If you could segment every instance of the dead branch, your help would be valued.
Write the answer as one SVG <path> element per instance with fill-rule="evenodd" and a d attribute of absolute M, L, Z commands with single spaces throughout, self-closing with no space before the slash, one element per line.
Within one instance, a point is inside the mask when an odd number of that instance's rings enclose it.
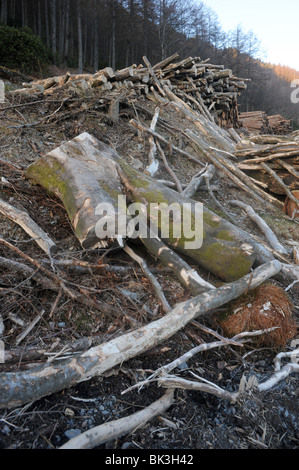
<path fill-rule="evenodd" d="M 57 246 L 50 238 L 30 217 L 25 211 L 16 208 L 1 199 L 0 200 L 0 213 L 1 213 L 22 227 L 30 237 L 32 237 L 44 252 L 50 256 L 57 251 Z"/>
<path fill-rule="evenodd" d="M 155 417 L 164 412 L 174 403 L 174 390 L 168 390 L 164 396 L 146 408 L 129 416 L 110 422 L 101 425 L 91 429 L 70 440 L 59 449 L 91 449 L 105 443 L 121 437 L 130 433 L 142 426 Z"/>
<path fill-rule="evenodd" d="M 215 173 L 215 167 L 212 165 L 208 165 L 205 169 L 200 172 L 199 173 L 199 174 L 192 178 L 191 182 L 188 185 L 183 191 L 183 195 L 187 197 L 192 198 L 198 190 L 199 187 L 205 179 L 206 176 L 210 177 L 209 178 L 209 182 L 214 177 Z"/>
<path fill-rule="evenodd" d="M 128 255 L 138 263 L 144 274 L 150 282 L 152 285 L 157 296 L 160 301 L 165 312 L 167 313 L 171 311 L 171 307 L 168 302 L 162 290 L 162 288 L 156 277 L 152 274 L 147 265 L 147 264 L 144 259 L 137 255 L 131 248 L 126 245 L 125 244 L 124 250 Z"/>
<path fill-rule="evenodd" d="M 23 332 L 19 335 L 18 336 L 15 341 L 16 345 L 19 345 L 26 337 L 32 330 L 35 326 L 41 319 L 43 316 L 45 312 L 45 310 L 42 310 L 40 314 L 36 316 L 32 322 L 30 322 L 30 323 Z"/>
<path fill-rule="evenodd" d="M 159 154 L 163 162 L 166 169 L 173 179 L 175 183 L 177 189 L 179 193 L 183 193 L 182 187 L 181 184 L 173 170 L 170 167 L 167 160 L 164 152 L 159 143 L 158 141 L 157 144 L 157 148 L 159 152 Z"/>
<path fill-rule="evenodd" d="M 267 164 L 263 163 L 261 163 L 261 167 L 274 178 L 277 182 L 284 190 L 286 194 L 296 205 L 299 209 L 299 200 L 295 198 L 295 197 L 289 189 L 282 180 L 276 173 L 275 171 L 270 168 Z"/>
<path fill-rule="evenodd" d="M 156 158 L 156 151 L 157 149 L 154 137 L 150 134 L 149 141 L 150 146 L 149 157 L 149 164 L 146 169 L 145 171 L 149 173 L 151 175 L 149 176 L 154 176 L 157 171 L 158 171 L 159 167 L 159 163 L 157 159 Z M 161 108 L 157 107 L 151 123 L 150 128 L 154 132 L 159 118 L 160 109 Z"/>
<path fill-rule="evenodd" d="M 188 288 L 195 296 L 207 290 L 214 289 L 214 286 L 200 277 L 196 270 L 191 268 L 186 261 L 181 258 L 177 253 L 172 250 L 157 237 L 153 238 L 141 238 L 141 240 L 144 245 L 152 255 L 160 260 L 164 266 L 169 267 L 174 274 L 184 287 Z"/>
<path fill-rule="evenodd" d="M 266 391 L 272 388 L 278 383 L 288 377 L 290 374 L 295 373 L 299 373 L 299 363 L 289 363 L 273 374 L 269 379 L 262 383 L 258 385 L 259 392 L 260 391 Z"/>
<path fill-rule="evenodd" d="M 193 390 L 208 393 L 216 396 L 219 398 L 230 401 L 233 405 L 236 403 L 239 397 L 239 392 L 232 393 L 225 390 L 210 382 L 209 384 L 205 383 L 198 382 L 192 381 L 174 376 L 167 376 L 157 379 L 157 380 L 160 385 L 165 388 L 172 389 L 176 389 Z"/>
<path fill-rule="evenodd" d="M 70 359 L 36 367 L 29 371 L 23 371 L 0 374 L 0 408 L 8 408 L 30 402 L 101 374 L 117 365 L 142 353 L 161 343 L 186 326 L 189 322 L 238 297 L 249 290 L 254 289 L 267 279 L 276 275 L 281 269 L 281 264 L 276 260 L 259 267 L 253 272 L 236 281 L 219 288 L 207 292 L 178 305 L 164 317 L 102 345 L 92 348 L 83 354 Z"/>
<path fill-rule="evenodd" d="M 167 146 L 169 146 L 169 142 L 162 136 L 156 132 L 155 132 L 133 119 L 129 123 L 141 131 L 150 134 L 154 137 L 159 140 Z M 200 160 L 187 152 L 171 144 L 172 151 L 176 152 L 181 155 L 186 157 L 191 160 L 195 162 L 199 165 L 201 166 L 205 166 Z"/>
<path fill-rule="evenodd" d="M 235 201 L 230 201 L 230 204 L 242 208 L 247 214 L 251 220 L 255 222 L 264 234 L 266 236 L 267 240 L 272 248 L 279 253 L 288 254 L 286 249 L 281 245 L 273 231 L 270 228 L 262 218 L 256 213 L 252 207 L 247 204 L 242 203 L 244 202 L 233 200 Z"/>

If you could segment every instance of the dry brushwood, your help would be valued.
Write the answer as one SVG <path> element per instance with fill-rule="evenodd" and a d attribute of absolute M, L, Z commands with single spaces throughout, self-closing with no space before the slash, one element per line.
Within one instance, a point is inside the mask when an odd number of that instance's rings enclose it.
<path fill-rule="evenodd" d="M 237 298 L 249 289 L 253 289 L 278 273 L 281 269 L 281 264 L 277 261 L 273 261 L 258 268 L 253 272 L 232 283 L 216 289 L 211 290 L 187 301 L 177 305 L 164 317 L 138 329 L 89 350 L 84 353 L 65 360 L 36 367 L 28 371 L 23 371 L 0 374 L 0 408 L 8 408 L 30 402 L 101 374 L 119 364 L 160 344 L 197 317 L 205 315 L 214 309 Z"/>

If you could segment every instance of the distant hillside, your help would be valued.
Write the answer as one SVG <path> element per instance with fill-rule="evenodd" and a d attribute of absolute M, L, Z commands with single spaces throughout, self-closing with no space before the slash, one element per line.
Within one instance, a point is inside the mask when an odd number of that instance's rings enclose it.
<path fill-rule="evenodd" d="M 39 36 L 52 53 L 52 61 L 54 65 L 77 69 L 79 73 L 84 70 L 92 72 L 109 65 L 115 69 L 142 62 L 142 57 L 146 55 L 153 64 L 177 52 L 184 58 L 189 56 L 207 58 L 216 64 L 223 64 L 237 75 L 252 80 L 247 90 L 240 98 L 241 111 L 264 110 L 269 114 L 282 114 L 299 122 L 299 105 L 292 104 L 290 82 L 295 78 L 299 78 L 299 72 L 280 65 L 265 64 L 259 59 L 261 48 L 260 42 L 253 32 L 244 32 L 240 26 L 228 33 L 223 31 L 219 19 L 213 10 L 197 0 L 24 0 L 17 2 L 13 0 L 2 0 L 0 4 L 0 22 L 5 25 L 21 28 L 30 28 L 34 34 Z"/>

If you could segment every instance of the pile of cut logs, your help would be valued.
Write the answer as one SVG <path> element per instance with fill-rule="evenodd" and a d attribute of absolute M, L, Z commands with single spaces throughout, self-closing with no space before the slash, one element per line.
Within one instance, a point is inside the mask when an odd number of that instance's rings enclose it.
<path fill-rule="evenodd" d="M 240 113 L 239 118 L 244 128 L 245 128 L 251 133 L 265 134 L 286 135 L 292 132 L 292 128 L 291 121 L 278 114 L 277 115 L 267 116 L 266 112 L 260 111 L 254 111 L 252 112 Z"/>
<path fill-rule="evenodd" d="M 57 89 L 66 88 L 78 88 L 82 90 L 95 89 L 102 91 L 119 90 L 125 87 L 131 90 L 138 95 L 142 94 L 147 95 L 158 91 L 163 97 L 165 85 L 180 98 L 187 103 L 195 110 L 209 119 L 224 127 L 239 127 L 238 105 L 237 100 L 242 90 L 246 89 L 248 79 L 240 79 L 234 76 L 230 69 L 225 69 L 223 65 L 214 65 L 209 63 L 209 59 L 202 61 L 199 57 L 189 58 L 179 61 L 178 53 L 151 67 L 146 57 L 143 58 L 145 65 L 133 65 L 122 70 L 114 71 L 111 67 L 107 67 L 93 74 L 71 74 L 67 72 L 64 76 L 52 77 L 23 84 L 23 89 L 15 92 L 34 93 L 39 93 L 45 96 L 55 93 Z"/>
<path fill-rule="evenodd" d="M 279 135 L 283 135 L 288 134 L 292 131 L 291 120 L 288 120 L 282 116 L 278 114 L 276 115 L 268 116 L 270 127 L 271 127 L 274 134 Z"/>
<path fill-rule="evenodd" d="M 268 117 L 266 113 L 262 111 L 254 111 L 252 112 L 240 113 L 239 118 L 244 128 L 246 128 L 250 133 L 271 134 L 272 132 Z"/>
<path fill-rule="evenodd" d="M 298 200 L 299 184 L 299 140 L 298 133 L 295 132 L 289 136 L 272 136 L 268 135 L 252 136 L 249 143 L 254 146 L 246 149 L 239 149 L 235 154 L 238 159 L 243 159 L 237 166 L 242 170 L 257 181 L 260 186 L 278 195 L 286 195 L 287 198 L 285 206 L 285 210 L 291 218 L 295 218 L 299 217 L 299 204 Z"/>

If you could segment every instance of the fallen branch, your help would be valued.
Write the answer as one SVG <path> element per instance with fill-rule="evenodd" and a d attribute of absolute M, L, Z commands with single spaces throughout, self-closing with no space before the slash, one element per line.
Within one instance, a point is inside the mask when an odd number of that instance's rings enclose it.
<path fill-rule="evenodd" d="M 0 199 L 0 212 L 14 222 L 21 226 L 26 232 L 29 236 L 33 238 L 43 251 L 50 256 L 57 251 L 57 246 L 50 238 L 30 217 L 26 212 L 18 209 L 12 206 L 6 202 Z"/>
<path fill-rule="evenodd" d="M 34 319 L 27 327 L 16 339 L 15 343 L 18 345 L 21 343 L 32 330 L 35 326 L 41 319 L 43 316 L 45 312 L 45 310 L 41 310 L 43 311 L 34 318 Z"/>
<path fill-rule="evenodd" d="M 244 202 L 234 200 L 229 203 L 233 205 L 242 208 L 247 214 L 253 222 L 255 222 L 264 234 L 266 236 L 267 240 L 272 248 L 279 253 L 284 254 L 288 254 L 286 249 L 281 245 L 273 231 L 270 228 L 262 218 L 256 213 L 252 207 L 248 205 L 243 203 Z"/>
<path fill-rule="evenodd" d="M 144 274 L 150 282 L 152 285 L 156 294 L 162 305 L 164 312 L 168 313 L 169 312 L 171 311 L 171 307 L 168 302 L 162 290 L 162 288 L 160 284 L 156 278 L 151 272 L 148 267 L 147 264 L 144 259 L 137 255 L 131 248 L 126 245 L 125 245 L 123 249 L 128 255 L 138 263 Z"/>
<path fill-rule="evenodd" d="M 219 398 L 230 401 L 233 405 L 236 403 L 239 397 L 239 392 L 232 393 L 225 390 L 212 383 L 207 384 L 207 383 L 196 382 L 174 376 L 168 376 L 157 379 L 160 385 L 165 388 L 172 389 L 176 389 L 193 390 L 208 393 L 216 396 Z"/>
<path fill-rule="evenodd" d="M 150 146 L 149 157 L 149 164 L 145 170 L 150 176 L 154 176 L 157 171 L 158 171 L 159 167 L 159 163 L 157 159 L 156 158 L 156 154 L 157 148 L 154 137 L 150 134 L 149 141 Z M 150 128 L 153 131 L 155 131 L 156 125 L 159 118 L 160 109 L 161 108 L 157 107 L 151 123 Z"/>
<path fill-rule="evenodd" d="M 72 439 L 62 446 L 60 449 L 91 449 L 105 443 L 121 437 L 130 433 L 142 426 L 155 417 L 164 412 L 174 403 L 174 390 L 168 390 L 163 397 L 158 400 L 146 408 L 129 416 L 111 422 L 105 423 L 89 430 Z"/>
<path fill-rule="evenodd" d="M 188 288 L 195 296 L 207 290 L 214 289 L 214 286 L 200 277 L 196 270 L 191 268 L 186 261 L 181 258 L 177 253 L 172 250 L 158 238 L 151 238 L 141 238 L 141 241 L 151 254 L 159 259 L 164 266 L 169 267 L 174 274 L 184 287 Z"/>
<path fill-rule="evenodd" d="M 266 391 L 272 388 L 278 383 L 286 378 L 291 374 L 295 372 L 295 373 L 299 373 L 299 363 L 291 363 L 286 365 L 281 369 L 274 373 L 269 379 L 262 383 L 258 385 L 258 386 L 259 391 Z"/>
<path fill-rule="evenodd" d="M 175 183 L 177 189 L 179 193 L 183 193 L 183 190 L 180 182 L 174 172 L 169 165 L 164 152 L 159 143 L 158 141 L 157 143 L 157 148 L 159 152 L 159 154 L 163 162 L 166 169 L 173 179 Z"/>
<path fill-rule="evenodd" d="M 159 140 L 164 144 L 169 147 L 169 142 L 162 136 L 155 131 L 153 131 L 140 123 L 133 119 L 130 122 L 130 124 L 138 129 L 143 132 L 150 134 L 158 140 Z M 202 166 L 205 166 L 199 159 L 185 151 L 171 144 L 171 146 L 172 150 L 183 156 L 184 156 Z"/>
<path fill-rule="evenodd" d="M 219 288 L 211 290 L 178 305 L 165 316 L 149 324 L 99 346 L 94 347 L 82 354 L 70 359 L 36 367 L 29 371 L 23 371 L 0 374 L 0 408 L 8 408 L 30 402 L 101 374 L 126 361 L 148 350 L 161 343 L 183 328 L 191 321 L 237 298 L 249 290 L 254 289 L 267 279 L 276 275 L 281 269 L 281 264 L 276 260 L 259 267 L 253 272 L 236 281 Z"/>
<path fill-rule="evenodd" d="M 215 167 L 212 165 L 208 165 L 205 169 L 200 172 L 199 172 L 198 176 L 194 177 L 190 182 L 183 192 L 183 195 L 187 197 L 192 198 L 198 190 L 199 187 L 205 179 L 207 177 L 209 178 L 209 182 L 214 177 L 215 173 Z"/>
<path fill-rule="evenodd" d="M 263 163 L 261 163 L 261 167 L 275 179 L 281 188 L 283 188 L 286 194 L 295 204 L 299 209 L 299 200 L 295 198 L 295 197 L 286 185 L 282 180 L 276 173 L 275 171 L 270 168 L 267 164 Z"/>

